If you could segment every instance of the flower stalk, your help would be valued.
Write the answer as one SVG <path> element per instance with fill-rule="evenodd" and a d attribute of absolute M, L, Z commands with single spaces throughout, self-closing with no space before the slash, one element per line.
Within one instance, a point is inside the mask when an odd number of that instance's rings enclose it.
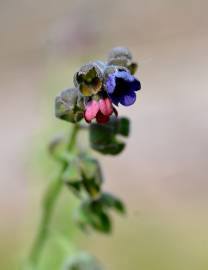
<path fill-rule="evenodd" d="M 89 135 L 90 147 L 101 154 L 106 155 L 118 155 L 124 150 L 126 143 L 121 139 L 129 136 L 130 130 L 130 122 L 128 118 L 122 117 L 118 117 L 118 112 L 115 106 L 130 106 L 134 104 L 136 100 L 136 92 L 141 89 L 140 81 L 133 76 L 137 67 L 136 63 L 132 61 L 132 56 L 127 48 L 118 47 L 113 49 L 110 53 L 106 62 L 96 61 L 85 64 L 74 74 L 74 88 L 69 88 L 61 92 L 55 99 L 55 114 L 57 118 L 73 123 L 71 135 L 67 143 L 64 151 L 57 156 L 55 150 L 61 141 L 56 139 L 50 147 L 50 151 L 60 164 L 60 170 L 56 177 L 50 184 L 45 194 L 43 202 L 42 215 L 36 238 L 29 257 L 25 270 L 38 270 L 41 257 L 45 244 L 49 236 L 51 222 L 56 204 L 63 188 L 66 187 L 77 197 L 80 203 L 75 212 L 75 221 L 78 227 L 85 232 L 92 231 L 108 234 L 111 232 L 112 226 L 111 211 L 114 210 L 121 214 L 125 214 L 125 207 L 121 200 L 112 194 L 103 191 L 103 179 L 101 167 L 97 159 L 94 158 L 89 151 L 77 151 L 77 137 L 79 130 L 86 129 Z M 89 256 L 84 253 L 71 258 L 64 265 L 63 270 L 92 270 L 94 269 L 99 270 L 103 269 L 92 256 Z M 81 120 L 85 120 L 87 124 L 80 123 Z"/>
<path fill-rule="evenodd" d="M 38 266 L 38 265 L 42 251 L 47 240 L 49 233 L 49 229 L 52 218 L 56 203 L 63 187 L 64 185 L 62 178 L 64 172 L 68 164 L 66 161 L 62 160 L 60 171 L 58 175 L 50 184 L 45 194 L 45 196 L 43 200 L 42 211 L 42 215 L 37 235 L 33 246 L 30 255 L 28 263 L 29 268 L 27 269 L 34 269 L 35 270 Z M 73 150 L 76 146 L 76 140 L 79 129 L 79 125 L 75 124 L 73 127 L 70 138 L 67 144 L 66 149 L 69 153 L 73 151 Z"/>

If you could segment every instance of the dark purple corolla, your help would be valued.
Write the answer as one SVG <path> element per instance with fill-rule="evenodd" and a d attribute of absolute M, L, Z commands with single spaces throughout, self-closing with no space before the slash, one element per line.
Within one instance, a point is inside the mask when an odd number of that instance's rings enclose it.
<path fill-rule="evenodd" d="M 139 80 L 138 80 L 132 75 L 127 71 L 123 71 L 125 70 L 119 71 L 119 70 L 110 74 L 107 79 L 105 84 L 106 90 L 113 103 L 118 106 L 119 103 L 125 106 L 129 106 L 133 104 L 136 100 L 136 95 L 135 91 L 137 91 L 141 89 L 141 85 Z"/>

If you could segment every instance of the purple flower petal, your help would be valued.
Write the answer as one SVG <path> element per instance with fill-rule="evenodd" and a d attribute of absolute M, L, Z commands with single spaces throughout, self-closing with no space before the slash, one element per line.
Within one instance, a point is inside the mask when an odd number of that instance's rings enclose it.
<path fill-rule="evenodd" d="M 131 90 L 133 91 L 137 91 L 141 89 L 141 86 L 140 81 L 135 78 L 134 79 L 131 83 Z"/>
<path fill-rule="evenodd" d="M 112 94 L 110 95 L 109 96 L 112 101 L 112 103 L 116 105 L 117 107 L 118 105 L 118 104 L 120 101 L 120 97 L 115 96 Z"/>
<path fill-rule="evenodd" d="M 117 107 L 119 103 L 120 103 L 125 106 L 129 106 L 133 104 L 136 100 L 136 96 L 135 91 L 141 90 L 141 86 L 139 80 L 137 80 L 129 71 L 121 70 L 123 71 L 119 70 L 109 75 L 109 76 L 106 83 L 106 89 L 112 101 Z"/>
<path fill-rule="evenodd" d="M 121 78 L 126 81 L 130 81 L 129 82 L 134 80 L 135 79 L 134 76 L 129 73 L 130 72 L 124 71 L 118 71 L 114 73 L 116 74 L 114 75 L 118 78 Z"/>
<path fill-rule="evenodd" d="M 120 103 L 125 106 L 129 106 L 133 104 L 133 102 L 134 104 L 136 100 L 136 96 L 135 92 L 130 92 L 130 91 L 124 95 L 120 97 Z"/>
<path fill-rule="evenodd" d="M 116 85 L 115 77 L 115 73 L 111 74 L 110 74 L 106 82 L 106 88 L 108 93 L 110 94 L 114 92 Z"/>

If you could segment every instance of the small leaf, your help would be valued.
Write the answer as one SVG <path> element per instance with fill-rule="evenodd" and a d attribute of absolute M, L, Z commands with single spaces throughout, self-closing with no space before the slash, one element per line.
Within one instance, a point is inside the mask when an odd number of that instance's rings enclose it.
<path fill-rule="evenodd" d="M 104 233 L 110 233 L 112 228 L 111 223 L 110 217 L 105 212 L 101 212 L 101 213 L 98 214 L 100 215 L 94 216 L 94 218 L 92 224 L 93 227 L 97 230 Z"/>
<path fill-rule="evenodd" d="M 77 210 L 76 221 L 80 228 L 86 230 L 89 226 L 97 231 L 105 233 L 109 233 L 111 230 L 111 221 L 109 215 L 102 209 L 102 205 L 97 201 L 92 201 L 88 199 L 82 203 L 79 209 Z"/>
<path fill-rule="evenodd" d="M 122 117 L 123 118 L 119 118 L 117 129 L 118 134 L 122 135 L 126 137 L 128 137 L 130 132 L 130 123 L 128 118 Z"/>
<path fill-rule="evenodd" d="M 125 146 L 125 143 L 121 142 L 119 142 L 116 140 L 112 141 L 110 144 L 104 145 L 105 144 L 101 145 L 91 145 L 93 149 L 103 154 L 114 155 L 116 155 L 120 153 L 124 150 Z"/>
<path fill-rule="evenodd" d="M 104 125 L 102 125 L 94 123 L 90 125 L 90 143 L 92 148 L 97 151 L 103 154 L 117 155 L 118 154 L 122 152 L 125 147 L 125 143 L 120 141 L 117 137 L 117 135 L 128 136 L 129 134 L 129 120 L 126 118 L 112 118 L 111 121 Z"/>
<path fill-rule="evenodd" d="M 111 229 L 111 221 L 109 216 L 104 210 L 102 206 L 102 205 L 99 200 L 94 200 L 89 203 L 89 207 L 91 215 L 91 223 L 94 228 L 95 229 L 101 232 L 108 233 L 110 233 Z"/>
<path fill-rule="evenodd" d="M 81 170 L 82 178 L 83 185 L 85 189 L 91 197 L 97 197 L 100 192 L 102 183 L 103 181 L 101 170 L 99 163 L 96 159 L 93 159 L 89 157 L 82 157 L 80 160 L 80 166 Z"/>
<path fill-rule="evenodd" d="M 119 212 L 123 214 L 124 212 L 125 214 L 125 207 L 123 203 L 120 199 L 109 193 L 103 193 L 100 199 L 100 202 L 105 206 L 110 207 L 108 208 L 113 208 Z"/>

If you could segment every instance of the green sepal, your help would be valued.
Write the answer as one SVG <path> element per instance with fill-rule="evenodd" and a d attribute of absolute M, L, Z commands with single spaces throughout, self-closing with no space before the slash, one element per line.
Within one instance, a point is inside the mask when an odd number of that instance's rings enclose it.
<path fill-rule="evenodd" d="M 132 75 L 134 75 L 136 72 L 138 68 L 138 64 L 135 62 L 131 62 L 127 67 Z"/>

